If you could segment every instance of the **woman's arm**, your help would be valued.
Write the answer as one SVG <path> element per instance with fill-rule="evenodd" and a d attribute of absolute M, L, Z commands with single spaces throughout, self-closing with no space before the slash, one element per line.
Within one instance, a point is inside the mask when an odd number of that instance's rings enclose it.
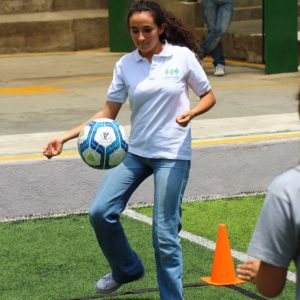
<path fill-rule="evenodd" d="M 238 266 L 237 270 L 239 278 L 243 280 L 250 281 L 254 283 L 259 291 L 261 293 L 265 296 L 270 297 L 275 297 L 279 295 L 283 290 L 285 285 L 287 272 L 287 268 L 280 267 L 274 266 L 263 261 L 252 259 Z"/>
<path fill-rule="evenodd" d="M 62 151 L 63 147 L 63 144 L 68 141 L 79 136 L 79 134 L 86 124 L 96 119 L 101 118 L 106 118 L 115 119 L 122 105 L 123 104 L 119 103 L 111 102 L 107 101 L 102 109 L 85 122 L 78 126 L 72 129 L 66 133 L 53 139 L 50 141 L 48 143 L 43 149 L 43 155 L 50 159 L 53 156 L 59 155 Z"/>
<path fill-rule="evenodd" d="M 210 90 L 210 91 L 200 97 L 200 100 L 197 105 L 192 109 L 180 115 L 176 118 L 176 122 L 180 125 L 184 127 L 186 127 L 191 120 L 195 117 L 200 115 L 204 113 L 213 107 L 216 102 L 216 99 L 212 90 Z"/>

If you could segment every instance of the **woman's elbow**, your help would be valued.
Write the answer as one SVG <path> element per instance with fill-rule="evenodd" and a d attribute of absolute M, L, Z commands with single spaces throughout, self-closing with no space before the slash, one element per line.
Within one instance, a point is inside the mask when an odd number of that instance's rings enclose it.
<path fill-rule="evenodd" d="M 270 288 L 265 288 L 267 287 L 263 286 L 256 285 L 259 292 L 266 297 L 271 298 L 272 298 L 276 297 L 281 294 L 284 288 L 284 284 L 281 288 L 281 286 L 274 286 Z"/>
<path fill-rule="evenodd" d="M 256 278 L 255 281 L 256 286 L 259 292 L 263 294 L 264 296 L 269 297 L 275 297 L 279 295 L 283 290 L 286 282 L 287 268 L 273 266 L 264 262 L 262 262 Z"/>

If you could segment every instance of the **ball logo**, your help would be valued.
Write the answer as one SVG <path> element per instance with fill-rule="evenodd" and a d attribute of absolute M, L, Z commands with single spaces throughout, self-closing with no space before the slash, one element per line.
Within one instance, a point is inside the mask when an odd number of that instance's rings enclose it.
<path fill-rule="evenodd" d="M 109 119 L 104 118 L 100 119 L 97 119 L 91 122 L 84 127 L 81 132 L 78 139 L 78 149 L 81 157 L 85 163 L 94 168 L 99 169 L 109 169 L 114 167 L 121 163 L 125 157 L 128 149 L 127 138 L 123 127 L 116 121 Z"/>
<path fill-rule="evenodd" d="M 103 132 L 103 138 L 106 142 L 107 141 L 111 140 L 110 133 L 108 132 Z"/>

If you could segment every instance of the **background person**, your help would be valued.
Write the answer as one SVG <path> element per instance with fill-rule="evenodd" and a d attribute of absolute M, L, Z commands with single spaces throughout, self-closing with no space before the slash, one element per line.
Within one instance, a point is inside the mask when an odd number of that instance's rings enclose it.
<path fill-rule="evenodd" d="M 183 271 L 182 252 L 178 233 L 181 227 L 181 203 L 189 174 L 191 155 L 191 135 L 190 120 L 208 110 L 215 104 L 215 98 L 206 76 L 193 51 L 197 51 L 197 45 L 192 36 L 173 15 L 165 11 L 153 1 L 136 1 L 131 7 L 128 14 L 128 25 L 132 39 L 137 49 L 121 58 L 116 64 L 112 81 L 107 94 L 107 101 L 104 107 L 89 120 L 65 134 L 54 139 L 45 146 L 43 153 L 49 158 L 60 153 L 65 142 L 78 136 L 82 128 L 91 120 L 102 117 L 115 119 L 123 103 L 129 98 L 131 110 L 131 131 L 129 141 L 129 150 L 123 163 L 107 171 L 89 212 L 91 223 L 95 231 L 98 242 L 110 266 L 112 271 L 99 280 L 96 285 L 97 291 L 107 293 L 115 290 L 125 283 L 139 279 L 144 275 L 144 268 L 140 259 L 129 244 L 121 225 L 119 217 L 135 189 L 150 175 L 154 175 L 154 199 L 152 237 L 156 261 L 157 277 L 161 300 L 183 300 L 183 290 L 182 277 Z M 197 105 L 191 109 L 188 93 L 188 86 L 200 97 Z"/>
<path fill-rule="evenodd" d="M 274 297 L 280 294 L 284 288 L 289 264 L 294 261 L 297 271 L 296 275 L 297 279 L 296 288 L 296 299 L 300 300 L 300 164 L 280 175 L 273 181 L 268 189 L 266 198 L 251 241 L 248 251 L 249 255 L 258 259 L 250 260 L 238 266 L 237 270 L 239 278 L 255 283 L 259 291 L 264 295 L 270 297 Z M 300 91 L 298 97 L 299 102 L 298 111 L 300 116 Z"/>
<path fill-rule="evenodd" d="M 221 39 L 223 34 L 227 32 L 229 28 L 231 21 L 233 13 L 233 0 L 202 0 L 202 4 L 204 16 L 204 20 L 208 30 L 208 34 L 203 42 L 200 46 L 200 53 L 199 55 L 201 59 L 208 55 L 212 56 L 213 60 L 214 70 L 214 76 L 221 76 L 225 75 L 225 61 L 223 48 Z"/>

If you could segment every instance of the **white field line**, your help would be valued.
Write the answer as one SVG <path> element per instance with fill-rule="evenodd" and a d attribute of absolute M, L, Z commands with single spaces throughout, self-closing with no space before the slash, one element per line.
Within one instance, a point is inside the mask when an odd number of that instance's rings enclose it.
<path fill-rule="evenodd" d="M 196 244 L 204 247 L 214 251 L 217 244 L 213 242 L 200 236 L 195 235 L 191 233 L 181 230 L 179 234 L 180 237 Z M 133 219 L 152 225 L 152 220 L 151 218 L 144 215 L 138 213 L 131 209 L 127 209 L 122 213 L 125 215 Z M 231 250 L 232 257 L 242 262 L 253 258 L 244 253 L 235 250 Z M 296 275 L 288 270 L 287 279 L 293 282 L 296 282 Z"/>
<path fill-rule="evenodd" d="M 20 221 L 48 218 L 64 217 L 65 216 L 74 215 L 87 214 L 87 210 L 83 208 L 75 211 L 52 212 L 46 214 L 42 214 L 26 216 L 13 218 L 6 218 L 0 219 L 0 223 Z M 217 244 L 213 242 L 200 236 L 195 235 L 191 233 L 181 230 L 180 237 L 198 245 L 202 246 L 213 251 L 215 250 L 216 245 Z M 133 219 L 147 224 L 152 226 L 152 219 L 144 215 L 138 213 L 131 209 L 126 209 L 123 214 Z M 235 250 L 231 250 L 232 257 L 242 262 L 243 262 L 252 258 L 246 254 Z M 295 283 L 296 281 L 296 275 L 288 270 L 287 279 Z"/>

